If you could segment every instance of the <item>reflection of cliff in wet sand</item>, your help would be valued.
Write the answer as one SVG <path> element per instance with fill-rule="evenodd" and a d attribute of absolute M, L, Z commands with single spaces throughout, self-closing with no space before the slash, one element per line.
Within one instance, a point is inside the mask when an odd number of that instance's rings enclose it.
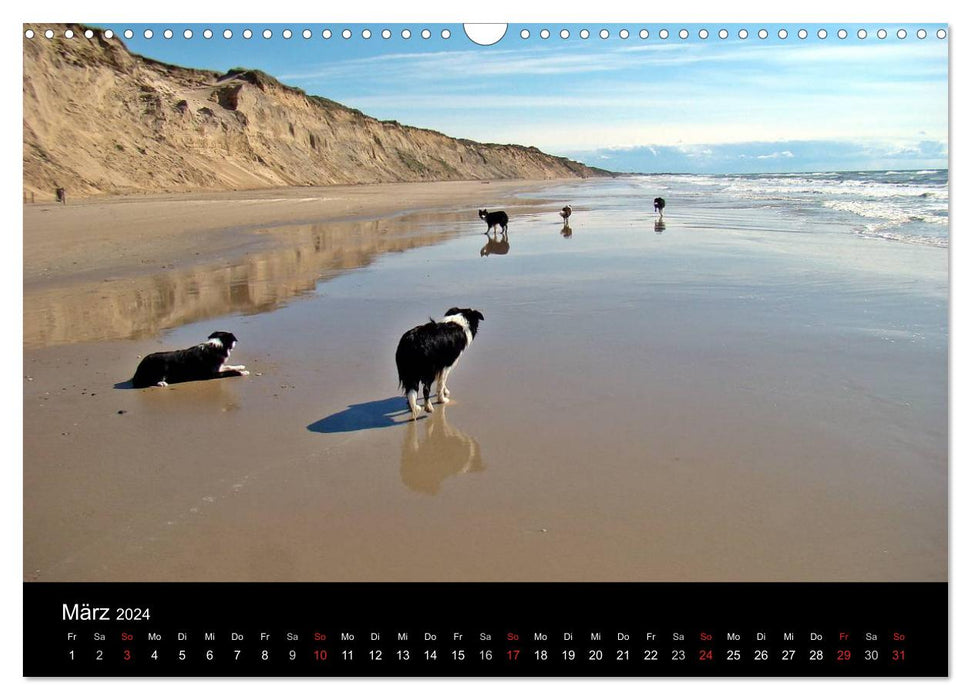
<path fill-rule="evenodd" d="M 444 231 L 429 232 L 427 225 L 431 217 L 427 215 L 420 222 L 405 216 L 390 225 L 386 220 L 341 222 L 287 226 L 271 229 L 268 233 L 282 243 L 281 247 L 253 253 L 230 265 L 210 264 L 128 279 L 117 279 L 96 283 L 90 282 L 64 287 L 24 288 L 24 347 L 36 347 L 83 341 L 151 337 L 161 330 L 230 313 L 253 313 L 271 310 L 293 297 L 312 291 L 318 281 L 346 270 L 367 266 L 379 255 L 437 243 L 454 235 L 457 227 L 446 226 Z M 420 224 L 426 227 L 420 234 L 416 226 Z"/>
<path fill-rule="evenodd" d="M 485 470 L 477 440 L 448 424 L 445 414 L 447 408 L 443 405 L 425 420 L 408 422 L 402 445 L 401 458 L 401 480 L 411 490 L 432 495 L 437 494 L 443 482 L 449 477 L 474 472 L 480 472 Z M 424 436 L 418 436 L 423 430 Z"/>

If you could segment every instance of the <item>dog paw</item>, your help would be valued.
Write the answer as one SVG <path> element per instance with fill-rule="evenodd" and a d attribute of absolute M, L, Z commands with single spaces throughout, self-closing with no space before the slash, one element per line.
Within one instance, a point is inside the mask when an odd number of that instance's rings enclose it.
<path fill-rule="evenodd" d="M 169 385 L 168 384 L 166 381 L 162 380 L 157 383 L 157 386 L 161 387 L 165 387 Z"/>
<path fill-rule="evenodd" d="M 444 388 L 442 393 L 446 398 L 450 397 L 451 393 L 447 388 Z"/>
<path fill-rule="evenodd" d="M 249 371 L 245 370 L 239 370 L 241 376 L 247 376 L 251 373 Z"/>
<path fill-rule="evenodd" d="M 424 410 L 428 413 L 433 413 L 435 409 L 434 408 L 433 404 L 429 401 L 424 405 Z"/>
<path fill-rule="evenodd" d="M 439 398 L 439 402 L 443 405 L 450 403 L 450 400 L 447 395 L 440 395 Z"/>

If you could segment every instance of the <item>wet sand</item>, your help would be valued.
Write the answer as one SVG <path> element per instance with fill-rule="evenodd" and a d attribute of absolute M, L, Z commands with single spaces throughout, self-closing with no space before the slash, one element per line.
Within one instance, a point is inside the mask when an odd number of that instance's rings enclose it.
<path fill-rule="evenodd" d="M 650 214 L 603 199 L 614 183 L 558 184 L 531 200 L 514 197 L 539 185 L 498 182 L 485 201 L 470 186 L 400 186 L 415 192 L 410 204 L 380 188 L 344 211 L 312 212 L 288 201 L 234 206 L 232 194 L 204 206 L 171 198 L 97 203 L 100 221 L 140 221 L 163 213 L 171 219 L 150 225 L 180 232 L 159 244 L 153 234 L 112 254 L 126 226 L 98 227 L 25 212 L 24 569 L 25 580 L 724 581 L 947 580 L 947 251 L 827 234 L 810 240 L 767 213 L 715 211 L 692 205 L 670 213 L 659 233 Z M 400 333 L 453 305 L 474 306 L 486 315 L 479 336 L 452 374 L 453 403 L 412 424 L 397 389 L 393 355 Z M 241 341 L 232 359 L 254 372 L 248 377 L 135 391 L 124 384 L 145 352 L 191 345 L 217 329 L 233 330 Z M 474 212 L 479 201 L 512 212 L 508 250 L 487 246 Z M 58 234 L 90 242 L 76 267 L 67 251 L 45 261 Z M 555 215 L 562 199 L 575 205 L 569 232 Z"/>
<path fill-rule="evenodd" d="M 243 251 L 274 245 L 261 235 L 266 227 L 327 221 L 370 220 L 411 211 L 434 212 L 461 210 L 475 218 L 475 210 L 548 183 L 535 181 L 408 183 L 226 192 L 98 198 L 70 201 L 69 205 L 40 204 L 24 205 L 24 287 L 139 276 L 211 261 L 223 263 L 237 260 Z"/>

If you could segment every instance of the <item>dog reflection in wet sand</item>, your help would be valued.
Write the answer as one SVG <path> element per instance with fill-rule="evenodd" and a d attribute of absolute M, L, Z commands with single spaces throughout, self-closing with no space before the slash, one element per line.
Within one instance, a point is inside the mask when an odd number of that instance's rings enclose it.
<path fill-rule="evenodd" d="M 411 490 L 431 495 L 437 494 L 446 478 L 462 474 L 484 471 L 479 445 L 475 439 L 450 425 L 446 420 L 445 407 L 441 406 L 428 420 L 422 422 L 423 428 L 413 421 L 408 423 L 401 454 L 401 480 Z M 424 430 L 424 437 L 418 436 Z"/>
<path fill-rule="evenodd" d="M 508 254 L 510 246 L 508 238 L 508 234 L 499 234 L 495 237 L 489 236 L 487 241 L 480 251 L 480 257 L 492 255 L 504 255 Z"/>

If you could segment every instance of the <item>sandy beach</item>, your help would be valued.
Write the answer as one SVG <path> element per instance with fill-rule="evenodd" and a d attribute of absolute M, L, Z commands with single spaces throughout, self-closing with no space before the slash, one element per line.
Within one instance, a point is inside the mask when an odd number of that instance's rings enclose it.
<path fill-rule="evenodd" d="M 599 181 L 407 184 L 104 199 L 24 208 L 24 579 L 30 581 L 942 581 L 947 579 L 947 249 L 854 237 L 772 213 L 673 198 L 662 229 L 623 179 Z M 454 305 L 476 307 L 485 315 L 479 336 L 452 374 L 453 403 L 414 423 L 408 421 L 392 357 L 401 333 Z M 246 377 L 136 391 L 125 385 L 142 355 L 192 345 L 215 330 L 230 330 L 240 338 L 232 359 L 253 372 Z M 476 208 L 503 208 L 510 213 L 509 248 L 489 247 Z M 575 207 L 569 230 L 555 213 L 567 201 Z"/>

